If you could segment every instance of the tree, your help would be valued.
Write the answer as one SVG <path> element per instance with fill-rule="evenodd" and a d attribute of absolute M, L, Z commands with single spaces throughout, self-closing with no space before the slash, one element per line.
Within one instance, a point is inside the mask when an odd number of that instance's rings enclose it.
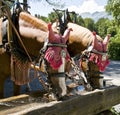
<path fill-rule="evenodd" d="M 114 20 L 109 21 L 111 20 L 107 20 L 106 22 L 108 26 L 107 33 L 111 34 L 111 37 L 114 37 L 117 33 L 117 28 L 115 24 Z"/>
<path fill-rule="evenodd" d="M 94 22 L 94 20 L 90 18 L 86 18 L 84 19 L 85 27 L 92 31 L 95 31 Z"/>
<path fill-rule="evenodd" d="M 105 37 L 108 32 L 108 28 L 110 27 L 110 20 L 107 18 L 100 18 L 95 24 L 95 29 L 97 33 L 98 34 L 103 37 Z"/>
<path fill-rule="evenodd" d="M 50 22 L 49 18 L 48 18 L 44 16 L 40 16 L 39 18 L 43 20 L 47 23 Z"/>
<path fill-rule="evenodd" d="M 56 13 L 54 12 L 50 12 L 52 13 L 48 14 L 48 19 L 49 17 L 50 22 L 52 22 L 52 23 L 56 21 L 57 18 L 58 20 L 58 17 Z"/>
<path fill-rule="evenodd" d="M 119 27 L 120 25 L 119 26 L 120 22 L 120 0 L 108 0 L 108 2 L 106 6 L 106 11 L 110 13 L 111 15 L 112 13 L 113 18 L 114 16 L 115 21 L 118 25 Z"/>
<path fill-rule="evenodd" d="M 83 18 L 79 15 L 77 15 L 76 18 L 77 21 L 76 22 L 78 25 L 83 26 L 85 25 L 84 22 Z"/>

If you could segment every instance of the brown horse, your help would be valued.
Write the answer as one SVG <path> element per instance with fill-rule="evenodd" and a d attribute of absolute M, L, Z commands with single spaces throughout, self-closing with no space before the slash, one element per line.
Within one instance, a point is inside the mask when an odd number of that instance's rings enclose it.
<path fill-rule="evenodd" d="M 68 38 L 70 31 L 70 29 L 66 30 L 63 36 L 54 33 L 50 27 L 48 28 L 47 23 L 41 20 L 36 18 L 25 12 L 20 12 L 19 17 L 15 17 L 15 22 L 11 22 L 13 21 L 8 17 L 8 20 L 6 25 L 4 27 L 4 22 L 2 18 L 1 19 L 0 28 L 1 26 L 0 32 L 1 36 L 0 37 L 1 43 L 3 47 L 0 48 L 0 69 L 1 81 L 0 94 L 1 98 L 3 97 L 4 81 L 6 80 L 7 76 L 11 75 L 11 79 L 13 80 L 15 84 L 14 91 L 14 95 L 18 95 L 19 93 L 19 89 L 18 91 L 19 85 L 21 85 L 26 84 L 31 81 L 30 77 L 29 76 L 29 71 L 31 67 L 31 63 L 33 66 L 33 61 L 37 61 L 38 63 L 38 58 L 40 54 L 40 51 L 43 47 L 44 43 L 47 37 L 50 44 L 51 43 L 50 45 L 59 45 L 60 42 L 62 46 L 49 46 L 45 56 L 48 61 L 47 64 L 47 71 L 52 83 L 55 90 L 57 89 L 58 94 L 60 97 L 66 95 L 67 93 L 67 89 L 65 83 L 65 71 L 67 66 L 65 66 L 66 62 L 66 59 L 70 56 L 67 52 L 67 57 L 63 55 L 61 58 L 61 53 L 63 50 L 66 56 L 67 49 L 66 51 L 66 46 L 65 44 Z M 10 47 L 9 52 L 6 51 L 5 46 L 3 43 L 3 38 L 7 33 L 9 46 Z M 56 78 L 51 76 L 61 76 L 56 79 Z M 49 64 L 48 62 L 52 61 L 50 60 L 54 60 Z M 55 54 L 57 56 L 54 58 Z M 53 55 L 50 53 L 53 52 Z M 53 59 L 51 57 L 52 55 Z"/>
<path fill-rule="evenodd" d="M 92 32 L 86 28 L 70 22 L 67 25 L 68 28 L 72 28 L 73 30 L 70 34 L 67 45 L 68 45 L 68 52 L 70 53 L 71 57 L 73 57 L 77 55 L 79 55 L 80 65 L 82 69 L 89 79 L 94 88 L 99 88 L 101 87 L 99 81 L 101 75 L 100 73 L 104 71 L 107 65 L 109 64 L 108 57 L 106 54 L 107 46 L 110 38 L 110 34 L 109 36 L 108 34 L 104 40 L 99 36 Z M 55 32 L 59 33 L 59 22 L 55 22 L 52 27 Z M 91 51 L 87 52 L 85 58 L 80 58 L 81 54 L 82 56 L 91 45 L 92 47 Z M 102 57 L 105 57 L 104 61 L 103 59 L 102 61 Z"/>
<path fill-rule="evenodd" d="M 47 28 L 47 24 L 44 22 L 33 17 L 32 16 L 31 19 L 34 18 L 33 19 L 33 22 L 26 22 L 24 18 L 23 20 L 22 17 L 26 18 L 24 14 L 29 15 L 29 14 L 21 12 L 19 19 L 18 25 L 19 23 L 19 28 L 20 38 L 22 39 L 23 43 L 27 50 L 28 54 L 32 57 L 37 57 L 39 54 L 40 49 L 42 48 L 44 43 L 44 39 L 47 38 L 47 33 L 48 29 Z M 5 26 L 6 21 L 5 23 L 1 17 L 0 22 L 0 40 L 1 44 L 0 51 L 0 75 L 1 79 L 0 81 L 1 85 L 0 90 L 0 98 L 4 97 L 3 96 L 4 83 L 7 77 L 11 75 L 11 66 L 13 66 L 13 63 L 19 62 L 20 67 L 24 67 L 26 68 L 26 72 L 29 67 L 26 67 L 30 64 L 25 64 L 27 65 L 20 63 L 21 61 L 17 58 L 16 57 L 16 62 L 10 63 L 12 62 L 10 61 L 14 59 L 11 58 L 11 52 L 7 51 L 6 50 L 5 45 L 3 43 L 3 39 L 6 35 L 7 34 L 11 32 L 4 32 L 7 30 L 8 26 L 8 20 L 6 25 Z M 12 78 L 16 83 L 17 84 L 24 84 L 28 82 L 30 80 L 27 78 L 19 78 L 21 74 L 17 77 L 15 81 L 14 76 Z M 18 95 L 19 93 L 19 89 L 18 91 L 19 86 L 17 85 L 15 85 L 14 90 L 15 93 L 13 94 Z M 20 72 L 22 73 L 19 68 L 18 66 L 16 69 L 16 73 L 16 75 L 20 73 Z M 21 77 L 24 76 L 26 75 L 22 75 Z M 18 69 L 20 70 L 17 71 L 17 69 Z M 26 19 L 30 20 L 28 18 Z M 22 49 L 24 51 L 23 47 Z M 44 25 L 39 25 L 42 24 Z M 22 47 L 24 46 L 20 46 Z M 18 48 L 20 48 L 19 46 Z M 41 28 L 43 29 L 40 29 Z M 24 33 L 25 32 L 27 33 Z M 18 41 L 19 43 L 19 40 Z M 17 50 L 16 51 L 17 53 Z M 21 56 L 22 58 L 22 55 Z"/>

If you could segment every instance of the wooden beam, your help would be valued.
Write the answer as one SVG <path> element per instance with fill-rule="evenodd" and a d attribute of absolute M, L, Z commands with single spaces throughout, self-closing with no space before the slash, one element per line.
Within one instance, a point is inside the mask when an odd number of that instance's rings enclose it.
<path fill-rule="evenodd" d="M 0 99 L 0 103 L 7 102 L 8 102 L 21 99 L 26 98 L 30 97 L 28 96 L 30 95 L 23 94 L 21 95 L 15 96 L 3 99 Z"/>
<path fill-rule="evenodd" d="M 0 114 L 4 115 L 9 114 L 9 115 L 18 114 L 16 115 L 27 114 L 25 115 L 29 114 L 32 115 L 36 114 L 47 115 L 80 115 L 91 115 L 99 113 L 102 111 L 109 109 L 113 106 L 120 103 L 120 86 L 112 86 L 112 87 L 105 89 L 101 90 L 97 90 L 87 93 L 73 97 L 65 101 L 55 101 L 47 103 L 39 102 L 39 98 L 36 97 L 36 101 L 34 100 L 30 102 L 26 103 L 21 106 L 14 106 L 11 108 L 9 107 L 5 109 L 1 110 L 0 109 Z M 29 99 L 26 95 L 25 98 L 27 97 L 28 100 L 30 100 L 30 96 Z M 11 100 L 6 100 L 7 102 Z M 0 101 L 1 104 L 3 102 L 1 101 Z M 38 102 L 37 100 L 38 98 Z"/>

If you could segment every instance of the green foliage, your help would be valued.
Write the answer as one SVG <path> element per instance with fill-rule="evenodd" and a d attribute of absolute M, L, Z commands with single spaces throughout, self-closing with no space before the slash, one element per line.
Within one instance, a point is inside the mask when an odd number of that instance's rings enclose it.
<path fill-rule="evenodd" d="M 35 14 L 35 18 L 36 17 L 39 19 L 41 19 L 47 23 L 50 22 L 49 18 L 45 17 L 46 16 L 41 16 L 38 14 L 39 15 Z"/>
<path fill-rule="evenodd" d="M 78 16 L 77 19 L 77 24 L 81 26 L 85 26 L 85 24 L 84 19 L 80 16 Z"/>
<path fill-rule="evenodd" d="M 97 34 L 103 37 L 105 37 L 108 32 L 108 28 L 110 27 L 110 20 L 107 18 L 101 18 L 96 22 L 95 27 L 96 32 L 97 30 Z M 110 31 L 110 30 L 109 29 L 109 31 Z"/>
<path fill-rule="evenodd" d="M 108 32 L 109 32 L 113 33 L 111 35 L 114 37 L 111 39 L 111 43 L 110 43 L 108 48 L 109 50 L 109 54 L 111 59 L 120 60 L 120 27 L 119 29 L 120 25 L 120 0 L 108 0 L 108 2 L 106 6 L 106 11 L 110 13 L 114 18 L 113 22 L 112 20 L 111 23 L 112 21 L 110 28 L 109 26 Z"/>
<path fill-rule="evenodd" d="M 50 22 L 52 22 L 52 23 L 56 21 L 57 18 L 58 20 L 58 17 L 56 13 L 54 12 L 50 12 L 52 13 L 48 14 L 48 19 L 49 17 Z"/>
<path fill-rule="evenodd" d="M 44 16 L 40 16 L 40 19 L 44 20 L 47 24 L 48 23 L 51 21 L 46 17 Z"/>
<path fill-rule="evenodd" d="M 119 60 L 120 60 L 120 40 L 116 40 L 112 39 L 108 47 L 108 52 L 110 59 Z"/>
<path fill-rule="evenodd" d="M 108 0 L 108 2 L 106 6 L 106 11 L 110 13 L 110 15 L 111 13 L 114 18 L 117 25 L 118 24 L 119 27 L 120 21 L 120 0 Z"/>
<path fill-rule="evenodd" d="M 95 26 L 94 28 L 95 23 L 94 25 L 94 20 L 90 18 L 85 18 L 84 21 L 85 27 L 92 31 L 95 31 Z"/>
<path fill-rule="evenodd" d="M 74 23 L 77 23 L 79 25 L 84 26 L 85 24 L 83 19 L 80 15 L 72 13 L 70 13 L 70 17 L 73 22 L 75 21 L 75 16 L 76 18 L 76 22 Z M 58 17 L 56 13 L 54 12 L 50 12 L 52 13 L 48 14 L 48 18 L 52 23 L 56 21 L 57 18 L 58 20 Z M 59 13 L 62 19 L 63 13 L 64 12 L 59 12 Z"/>

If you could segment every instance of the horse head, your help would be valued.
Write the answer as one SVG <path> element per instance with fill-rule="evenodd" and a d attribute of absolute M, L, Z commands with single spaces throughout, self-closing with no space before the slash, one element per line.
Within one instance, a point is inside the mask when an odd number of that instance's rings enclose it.
<path fill-rule="evenodd" d="M 48 74 L 51 78 L 51 80 L 53 84 L 54 89 L 57 89 L 59 97 L 63 96 L 67 94 L 67 90 L 65 80 L 66 65 L 68 61 L 70 58 L 69 54 L 67 50 L 67 46 L 66 43 L 69 37 L 70 31 L 72 31 L 72 29 L 70 28 L 66 29 L 63 35 L 56 33 L 53 31 L 51 24 L 48 24 L 48 42 L 47 47 L 48 47 L 45 53 L 45 58 L 47 62 L 47 70 Z"/>
<path fill-rule="evenodd" d="M 92 44 L 93 48 L 92 52 L 94 53 L 91 53 L 90 60 L 91 61 L 93 61 L 94 60 L 96 64 L 97 64 L 99 69 L 101 72 L 104 71 L 108 64 L 109 64 L 108 57 L 106 54 L 107 52 L 106 53 L 108 44 L 109 43 L 110 35 L 107 35 L 103 41 L 103 39 L 101 40 L 97 39 L 97 36 L 95 32 L 93 32 L 94 38 Z"/>

